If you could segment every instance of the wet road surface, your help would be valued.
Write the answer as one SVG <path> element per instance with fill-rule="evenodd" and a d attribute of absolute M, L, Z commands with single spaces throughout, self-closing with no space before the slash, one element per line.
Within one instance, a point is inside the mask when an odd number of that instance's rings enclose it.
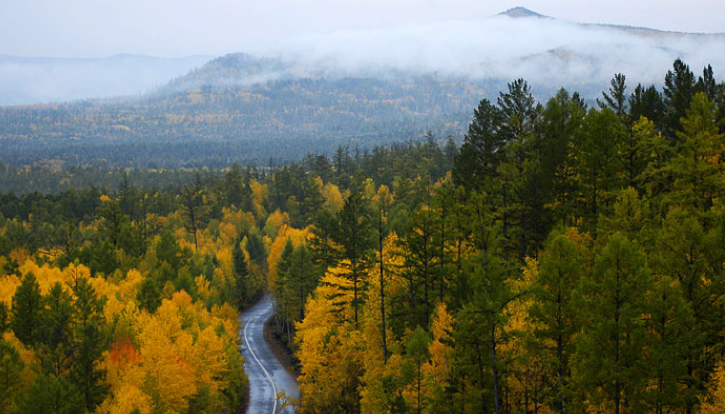
<path fill-rule="evenodd" d="M 249 379 L 250 393 L 250 399 L 247 414 L 291 414 L 295 412 L 293 407 L 282 408 L 282 403 L 277 401 L 275 397 L 283 391 L 286 395 L 299 400 L 298 383 L 278 361 L 264 339 L 264 325 L 274 312 L 273 303 L 269 294 L 242 315 L 242 330 L 239 335 L 243 338 L 242 355 L 245 359 L 245 371 Z"/>

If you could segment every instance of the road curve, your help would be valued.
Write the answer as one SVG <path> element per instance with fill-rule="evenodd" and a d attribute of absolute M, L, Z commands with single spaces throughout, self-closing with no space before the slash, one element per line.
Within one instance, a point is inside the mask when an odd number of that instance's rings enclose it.
<path fill-rule="evenodd" d="M 250 396 L 247 414 L 290 414 L 294 413 L 293 407 L 281 408 L 281 404 L 277 404 L 275 396 L 283 390 L 286 395 L 299 400 L 298 383 L 278 361 L 264 339 L 264 324 L 274 313 L 273 302 L 269 294 L 244 313 L 241 318 L 242 326 L 240 333 L 243 343 L 241 349 L 242 355 L 245 359 L 245 371 L 249 380 Z"/>

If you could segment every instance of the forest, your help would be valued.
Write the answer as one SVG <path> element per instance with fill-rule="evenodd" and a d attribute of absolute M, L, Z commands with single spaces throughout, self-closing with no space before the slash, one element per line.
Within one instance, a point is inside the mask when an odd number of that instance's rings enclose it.
<path fill-rule="evenodd" d="M 524 79 L 513 80 L 494 102 L 484 98 L 473 111 L 463 143 L 429 133 L 422 139 L 357 151 L 339 146 L 332 156 L 309 154 L 298 162 L 274 168 L 239 167 L 186 171 L 154 185 L 154 174 L 129 176 L 123 170 L 85 169 L 88 174 L 119 177 L 116 184 L 0 196 L 0 413 L 165 413 L 243 412 L 246 385 L 238 335 L 240 313 L 270 290 L 278 302 L 275 328 L 293 357 L 302 396 L 295 403 L 300 413 L 725 413 L 725 88 L 708 65 L 699 75 L 678 59 L 664 77 L 664 88 L 638 85 L 629 93 L 625 75 L 617 73 L 594 106 L 564 89 L 540 104 Z"/>
<path fill-rule="evenodd" d="M 0 162 L 22 167 L 47 159 L 61 161 L 70 165 L 164 169 L 193 168 L 227 168 L 234 163 L 268 166 L 270 157 L 277 163 L 300 159 L 300 149 L 330 156 L 329 150 L 341 145 L 359 146 L 364 151 L 417 136 L 431 130 L 440 136 L 459 135 L 465 130 L 470 110 L 484 94 L 495 90 L 488 81 L 475 82 L 435 75 L 402 76 L 387 80 L 362 77 L 273 79 L 265 83 L 249 85 L 196 84 L 203 81 L 213 82 L 217 71 L 251 70 L 249 61 L 239 64 L 230 55 L 216 60 L 195 73 L 153 93 L 137 97 L 0 108 L 0 142 L 5 148 L 0 154 Z"/>

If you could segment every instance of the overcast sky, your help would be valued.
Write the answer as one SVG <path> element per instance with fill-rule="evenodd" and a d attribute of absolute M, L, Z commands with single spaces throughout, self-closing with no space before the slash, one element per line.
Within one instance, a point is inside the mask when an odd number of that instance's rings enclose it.
<path fill-rule="evenodd" d="M 571 21 L 633 25 L 664 30 L 695 32 L 725 32 L 725 0 L 577 0 L 549 1 L 539 0 L 491 2 L 482 0 L 0 0 L 0 54 L 28 56 L 77 57 L 96 57 L 124 53 L 160 56 L 219 55 L 234 52 L 260 49 L 289 41 L 300 35 L 330 33 L 342 30 L 378 29 L 448 20 L 474 20 L 490 16 L 515 6 L 523 6 L 542 14 Z"/>

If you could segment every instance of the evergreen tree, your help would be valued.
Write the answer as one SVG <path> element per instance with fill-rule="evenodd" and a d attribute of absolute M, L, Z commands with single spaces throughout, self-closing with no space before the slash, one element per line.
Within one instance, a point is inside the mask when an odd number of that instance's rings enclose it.
<path fill-rule="evenodd" d="M 261 266 L 266 263 L 267 254 L 261 237 L 258 231 L 255 230 L 250 232 L 247 236 L 247 243 L 246 247 L 251 262 Z"/>
<path fill-rule="evenodd" d="M 246 305 L 249 299 L 248 284 L 248 278 L 249 274 L 244 252 L 242 251 L 241 246 L 242 239 L 238 239 L 234 244 L 232 251 L 232 256 L 236 285 L 236 296 L 238 308 L 241 309 Z"/>
<path fill-rule="evenodd" d="M 10 313 L 8 307 L 5 302 L 0 302 L 0 338 L 4 333 L 4 332 L 8 330 L 10 326 Z"/>
<path fill-rule="evenodd" d="M 422 410 L 421 391 L 421 385 L 423 378 L 421 370 L 423 364 L 428 360 L 429 356 L 428 344 L 430 340 L 428 333 L 422 328 L 419 325 L 412 333 L 406 345 L 406 355 L 413 366 L 414 373 L 413 376 L 415 383 L 415 413 L 421 414 Z"/>
<path fill-rule="evenodd" d="M 594 229 L 599 215 L 608 213 L 614 202 L 618 190 L 622 187 L 623 169 L 621 154 L 623 142 L 626 135 L 626 129 L 619 121 L 615 113 L 608 109 L 600 111 L 590 111 L 583 124 L 584 133 L 580 145 L 580 173 L 579 180 L 580 196 L 585 204 L 582 214 Z"/>
<path fill-rule="evenodd" d="M 362 295 L 364 291 L 363 276 L 368 263 L 368 257 L 373 247 L 373 224 L 367 203 L 356 190 L 346 198 L 343 208 L 337 215 L 337 225 L 332 238 L 341 248 L 341 258 L 347 261 L 349 268 L 348 276 L 353 285 L 353 296 L 354 320 L 357 325 L 360 304 L 362 303 Z"/>
<path fill-rule="evenodd" d="M 26 392 L 19 402 L 15 412 L 19 414 L 81 414 L 89 412 L 83 402 L 83 397 L 76 388 L 74 383 L 63 377 L 52 378 L 40 373 L 35 378 L 33 383 Z"/>
<path fill-rule="evenodd" d="M 12 319 L 11 326 L 15 335 L 25 346 L 33 346 L 39 337 L 42 324 L 41 314 L 42 308 L 42 299 L 39 286 L 33 273 L 29 272 L 24 276 L 20 286 L 17 289 L 12 302 Z"/>
<path fill-rule="evenodd" d="M 70 378 L 83 398 L 83 406 L 89 411 L 93 411 L 98 404 L 103 401 L 106 391 L 106 387 L 103 381 L 105 377 L 105 371 L 98 366 L 106 347 L 107 341 L 106 335 L 103 329 L 103 313 L 104 302 L 98 298 L 94 289 L 87 278 L 80 278 L 74 290 L 75 299 L 74 306 L 76 325 L 74 331 L 74 339 L 75 353 L 70 369 Z"/>
<path fill-rule="evenodd" d="M 703 336 L 701 332 L 694 332 L 690 329 L 696 322 L 691 308 L 685 299 L 680 284 L 664 275 L 655 284 L 648 301 L 646 319 L 649 335 L 647 342 L 648 351 L 647 362 L 652 370 L 652 376 L 645 397 L 649 407 L 648 411 L 660 414 L 680 410 L 696 398 L 692 390 L 682 390 L 682 382 L 692 382 L 687 367 L 688 356 L 693 348 L 702 343 Z"/>
<path fill-rule="evenodd" d="M 278 313 L 284 324 L 287 335 L 288 344 L 291 344 L 292 336 L 293 317 L 291 306 L 292 299 L 291 296 L 291 285 L 290 274 L 292 270 L 293 255 L 295 250 L 291 240 L 288 237 L 277 265 L 277 278 L 274 282 L 274 292 L 277 299 L 279 308 Z"/>
<path fill-rule="evenodd" d="M 55 377 L 65 374 L 69 366 L 72 351 L 70 341 L 73 318 L 72 297 L 59 282 L 52 286 L 49 292 L 43 299 L 44 307 L 41 313 L 43 324 L 42 332 L 40 333 L 41 353 L 44 371 L 48 375 Z"/>
<path fill-rule="evenodd" d="M 666 110 L 665 114 L 666 124 L 665 123 L 667 137 L 672 140 L 676 139 L 675 132 L 681 130 L 680 123 L 680 118 L 684 117 L 692 99 L 697 90 L 695 76 L 688 66 L 681 59 L 677 59 L 673 65 L 673 69 L 668 71 L 665 77 L 665 82 L 664 91 Z"/>
<path fill-rule="evenodd" d="M 654 123 L 658 130 L 662 130 L 665 114 L 665 104 L 662 95 L 653 84 L 646 88 L 639 84 L 629 98 L 629 105 L 630 111 L 629 113 L 631 120 L 636 121 L 643 117 L 647 118 Z"/>
<path fill-rule="evenodd" d="M 530 236 L 528 231 L 534 219 L 530 216 L 531 212 L 541 211 L 540 198 L 537 193 L 535 180 L 540 174 L 541 144 L 536 129 L 541 107 L 536 101 L 528 84 L 522 79 L 518 79 L 508 85 L 508 93 L 500 93 L 498 104 L 502 115 L 501 134 L 505 143 L 502 163 L 498 171 L 501 185 L 503 224 L 503 237 L 507 240 L 506 249 L 517 249 L 519 259 L 523 261 L 529 250 Z"/>
<path fill-rule="evenodd" d="M 725 181 L 721 178 L 725 169 L 725 165 L 722 160 L 725 156 L 724 134 L 720 133 L 716 121 L 716 112 L 713 104 L 704 93 L 698 93 L 693 97 L 691 105 L 686 112 L 687 116 L 681 119 L 682 130 L 677 132 L 677 153 L 670 161 L 668 170 L 674 178 L 673 188 L 670 197 L 671 203 L 688 209 L 693 212 L 705 212 L 713 206 L 715 200 L 721 198 L 725 192 Z"/>
<path fill-rule="evenodd" d="M 707 96 L 708 100 L 713 101 L 717 98 L 718 92 L 718 87 L 714 76 L 712 67 L 708 64 L 703 70 L 703 74 L 698 80 L 696 87 L 697 92 L 702 92 Z"/>
<path fill-rule="evenodd" d="M 161 304 L 162 299 L 161 292 L 158 281 L 149 275 L 141 282 L 136 299 L 141 309 L 145 309 L 149 312 L 153 313 Z"/>
<path fill-rule="evenodd" d="M 545 363 L 550 367 L 553 377 L 550 383 L 550 394 L 547 398 L 557 413 L 569 412 L 568 403 L 574 395 L 572 388 L 570 360 L 575 350 L 576 343 L 575 336 L 581 330 L 580 305 L 576 300 L 575 290 L 579 285 L 584 267 L 584 259 L 580 251 L 581 246 L 576 246 L 566 235 L 559 232 L 553 232 L 540 257 L 539 273 L 532 289 L 533 304 L 530 309 L 530 315 L 536 326 L 535 337 L 545 352 Z"/>
<path fill-rule="evenodd" d="M 294 250 L 290 258 L 290 265 L 286 273 L 286 287 L 289 291 L 288 296 L 293 317 L 296 321 L 300 321 L 304 319 L 305 305 L 307 298 L 312 292 L 317 285 L 318 275 L 315 269 L 311 254 L 309 250 L 304 244 Z"/>
<path fill-rule="evenodd" d="M 470 124 L 459 153 L 455 158 L 453 169 L 453 177 L 456 184 L 464 186 L 469 189 L 474 188 L 480 188 L 486 181 L 494 178 L 502 158 L 502 149 L 504 142 L 500 132 L 502 115 L 499 109 L 484 98 L 474 111 L 473 119 Z"/>
<path fill-rule="evenodd" d="M 587 393 L 589 404 L 600 404 L 618 414 L 627 408 L 640 411 L 644 403 L 643 392 L 649 376 L 645 356 L 647 330 L 641 316 L 646 312 L 646 298 L 652 290 L 651 278 L 644 254 L 639 246 L 616 233 L 607 243 L 596 262 L 591 280 L 585 280 L 582 289 L 582 294 L 586 301 L 580 305 L 587 311 L 587 319 L 584 323 L 575 358 L 578 386 Z"/>
<path fill-rule="evenodd" d="M 616 73 L 610 82 L 609 93 L 602 92 L 603 100 L 604 101 L 596 100 L 601 109 L 607 108 L 611 110 L 621 118 L 627 117 L 627 111 L 626 78 L 624 74 Z"/>
<path fill-rule="evenodd" d="M 4 340 L 0 339 L 0 414 L 10 413 L 16 399 L 23 384 L 22 383 L 21 375 L 25 364 L 21 361 L 19 353 L 15 348 Z"/>

